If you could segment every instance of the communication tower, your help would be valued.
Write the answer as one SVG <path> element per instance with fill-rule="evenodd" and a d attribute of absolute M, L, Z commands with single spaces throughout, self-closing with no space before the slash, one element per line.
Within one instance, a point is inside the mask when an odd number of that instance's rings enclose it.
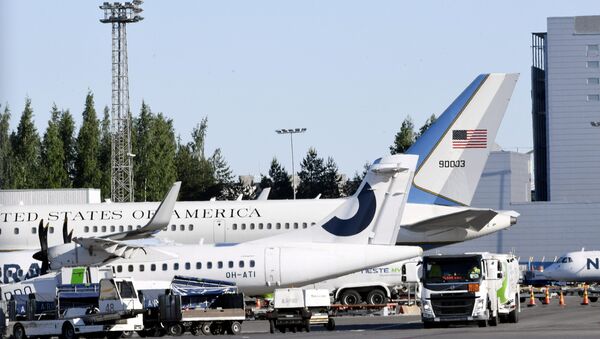
<path fill-rule="evenodd" d="M 131 119 L 129 107 L 128 69 L 127 54 L 126 23 L 134 23 L 144 19 L 139 15 L 143 11 L 139 6 L 144 2 L 140 0 L 135 0 L 131 2 L 115 2 L 111 3 L 105 2 L 99 8 L 104 11 L 104 18 L 99 22 L 112 24 L 112 98 L 111 121 L 111 200 L 115 202 L 132 202 L 134 198 L 133 171 L 133 156 L 131 146 Z"/>

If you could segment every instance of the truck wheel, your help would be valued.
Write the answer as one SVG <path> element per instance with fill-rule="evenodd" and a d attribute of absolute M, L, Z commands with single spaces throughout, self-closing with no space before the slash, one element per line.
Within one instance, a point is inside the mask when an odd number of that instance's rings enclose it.
<path fill-rule="evenodd" d="M 589 301 L 592 302 L 596 302 L 598 301 L 598 297 L 589 297 Z"/>
<path fill-rule="evenodd" d="M 360 295 L 358 292 L 352 289 L 351 289 L 344 291 L 341 296 L 340 299 L 341 304 L 346 305 L 355 305 L 359 304 L 361 300 Z"/>
<path fill-rule="evenodd" d="M 272 318 L 270 321 L 269 319 L 269 332 L 272 334 L 276 333 L 275 332 L 275 322 Z"/>
<path fill-rule="evenodd" d="M 27 337 L 25 333 L 24 327 L 20 324 L 16 324 L 13 329 L 13 337 L 16 339 L 26 339 Z"/>
<path fill-rule="evenodd" d="M 282 333 L 286 333 L 287 328 L 284 326 L 280 326 L 279 329 L 280 332 Z"/>
<path fill-rule="evenodd" d="M 133 331 L 123 331 L 121 335 L 121 338 L 129 338 L 133 336 Z"/>
<path fill-rule="evenodd" d="M 497 326 L 499 322 L 498 312 L 496 315 L 490 316 L 490 319 L 488 321 L 489 325 L 492 326 Z"/>
<path fill-rule="evenodd" d="M 310 319 L 306 319 L 308 320 L 305 320 L 304 327 L 304 329 L 307 333 L 310 332 Z"/>
<path fill-rule="evenodd" d="M 210 335 L 211 333 L 211 322 L 203 322 L 200 326 L 200 330 L 202 334 L 206 335 Z"/>
<path fill-rule="evenodd" d="M 481 327 L 487 327 L 488 324 L 486 320 L 480 320 L 482 321 L 478 321 L 478 326 Z"/>
<path fill-rule="evenodd" d="M 371 291 L 370 291 L 367 296 L 367 303 L 373 305 L 378 305 L 385 304 L 387 301 L 387 297 L 383 291 L 379 289 L 375 289 Z"/>
<path fill-rule="evenodd" d="M 183 326 L 181 324 L 177 323 L 173 324 L 171 324 L 171 325 L 167 327 L 167 334 L 170 336 L 180 336 L 183 334 L 184 330 Z"/>
<path fill-rule="evenodd" d="M 520 301 L 518 297 L 518 295 L 515 299 L 516 305 L 515 309 L 509 313 L 508 317 L 508 321 L 511 323 L 518 323 L 519 319 L 519 315 Z"/>
<path fill-rule="evenodd" d="M 242 326 L 240 322 L 236 321 L 234 321 L 229 324 L 228 333 L 232 335 L 236 335 L 240 334 L 242 330 Z"/>
<path fill-rule="evenodd" d="M 122 331 L 110 331 L 112 332 L 107 332 L 106 337 L 108 339 L 118 339 L 122 337 L 123 333 Z"/>
<path fill-rule="evenodd" d="M 328 331 L 332 331 L 335 330 L 336 325 L 335 324 L 335 320 L 332 318 L 331 317 L 328 321 L 327 325 L 326 323 L 326 328 Z"/>
<path fill-rule="evenodd" d="M 65 322 L 62 327 L 60 339 L 77 339 L 78 337 L 71 323 L 67 322 Z"/>
<path fill-rule="evenodd" d="M 436 323 L 428 321 L 424 322 L 423 321 L 423 326 L 425 329 L 429 329 L 434 328 L 436 327 Z"/>

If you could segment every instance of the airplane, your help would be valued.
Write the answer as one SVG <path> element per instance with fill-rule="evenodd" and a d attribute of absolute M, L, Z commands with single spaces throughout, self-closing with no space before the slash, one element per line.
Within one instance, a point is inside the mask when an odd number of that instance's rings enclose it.
<path fill-rule="evenodd" d="M 419 245 L 427 249 L 477 238 L 506 228 L 516 223 L 517 212 L 511 211 L 498 211 L 469 207 L 493 142 L 519 74 L 492 73 L 478 76 L 456 99 L 406 153 L 420 156 L 405 210 L 399 223 L 401 227 L 396 245 Z M 334 199 L 264 200 L 177 202 L 168 226 L 155 237 L 183 244 L 212 243 L 238 243 L 312 227 L 349 198 Z M 48 230 L 48 244 L 52 246 L 63 242 L 64 234 L 55 224 L 65 219 L 76 237 L 101 237 L 117 232 L 130 232 L 141 228 L 154 214 L 158 203 L 105 203 L 59 206 L 0 206 L 0 251 L 8 251 L 39 248 L 37 223 L 42 219 L 50 223 Z M 31 277 L 36 267 L 24 267 L 11 258 L 1 268 L 0 277 L 19 270 Z M 474 131 L 480 134 L 475 137 L 465 136 Z"/>
<path fill-rule="evenodd" d="M 258 295 L 268 293 L 279 287 L 301 286 L 365 269 L 415 257 L 423 254 L 420 247 L 395 245 L 399 228 L 399 221 L 404 211 L 418 156 L 412 155 L 392 155 L 377 159 L 370 167 L 366 176 L 356 193 L 313 227 L 275 235 L 243 243 L 182 245 L 178 244 L 147 245 L 118 240 L 127 238 L 130 234 L 122 233 L 115 237 L 75 237 L 65 244 L 49 247 L 44 242 L 44 229 L 40 228 L 41 250 L 34 256 L 43 261 L 42 266 L 55 270 L 66 267 L 101 265 L 111 264 L 116 277 L 124 276 L 133 278 L 141 290 L 149 289 L 166 288 L 175 275 L 188 275 L 237 283 L 237 288 L 249 295 Z M 24 282 L 32 288 L 33 293 L 51 298 L 54 292 L 52 288 L 35 289 L 36 280 L 49 282 L 43 275 Z M 1 286 L 3 298 L 13 289 L 22 287 L 18 284 Z M 0 253 L 0 261 L 4 259 L 16 253 Z M 164 215 L 165 209 L 160 207 L 156 215 Z M 19 255 L 31 255 L 31 251 L 20 251 Z M 149 233 L 142 227 L 138 233 Z"/>
<path fill-rule="evenodd" d="M 584 251 L 583 249 L 580 251 L 566 253 L 542 272 L 535 272 L 540 276 L 546 279 L 557 281 L 572 282 L 586 282 L 591 283 L 596 282 L 600 282 L 600 251 Z"/>

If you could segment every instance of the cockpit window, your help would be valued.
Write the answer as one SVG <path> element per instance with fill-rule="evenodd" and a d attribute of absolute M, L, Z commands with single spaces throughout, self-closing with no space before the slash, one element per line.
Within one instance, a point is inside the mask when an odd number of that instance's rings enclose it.
<path fill-rule="evenodd" d="M 566 257 L 562 258 L 562 260 L 559 260 L 559 262 L 564 263 L 569 263 L 573 262 L 572 258 L 570 257 Z"/>

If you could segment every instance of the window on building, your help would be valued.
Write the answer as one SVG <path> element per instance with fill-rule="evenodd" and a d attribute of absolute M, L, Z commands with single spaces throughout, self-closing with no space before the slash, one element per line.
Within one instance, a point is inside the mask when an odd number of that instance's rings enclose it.
<path fill-rule="evenodd" d="M 600 66 L 600 62 L 598 61 L 587 61 L 587 68 L 599 68 Z"/>
<path fill-rule="evenodd" d="M 600 95 L 596 94 L 590 94 L 592 95 L 587 95 L 587 101 L 599 101 L 600 99 Z"/>
<path fill-rule="evenodd" d="M 600 78 L 594 77 L 592 78 L 587 78 L 587 84 L 590 85 L 596 85 L 600 84 Z"/>
<path fill-rule="evenodd" d="M 587 46 L 587 53 L 586 53 L 588 57 L 595 57 L 599 56 L 599 45 L 597 44 L 590 44 L 588 45 Z"/>

